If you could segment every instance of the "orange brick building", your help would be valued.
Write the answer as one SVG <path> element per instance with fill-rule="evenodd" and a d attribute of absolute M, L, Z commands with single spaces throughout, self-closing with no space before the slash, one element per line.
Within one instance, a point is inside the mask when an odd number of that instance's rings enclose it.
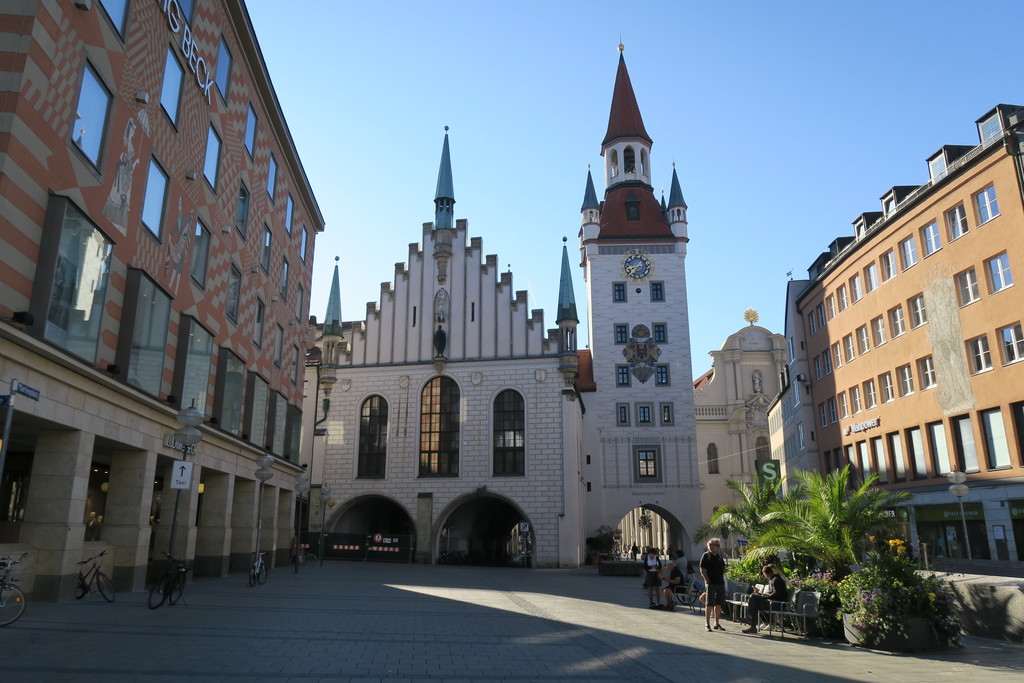
<path fill-rule="evenodd" d="M 981 561 L 993 566 L 1024 567 L 1024 362 L 1024 289 L 1014 281 L 1024 277 L 1024 209 L 1017 138 L 1022 109 L 1001 104 L 977 121 L 978 146 L 944 146 L 927 160 L 930 180 L 922 186 L 894 187 L 881 197 L 882 211 L 862 214 L 854 223 L 855 236 L 838 240 L 809 269 L 810 283 L 795 301 L 801 317 L 821 468 L 827 471 L 850 463 L 861 478 L 877 472 L 883 485 L 914 494 L 906 515 L 911 539 L 926 544 L 930 556 Z M 968 494 L 962 499 L 967 532 L 946 474 L 956 471 L 967 473 Z"/>
<path fill-rule="evenodd" d="M 15 393 L 0 485 L 0 552 L 30 551 L 25 574 L 35 597 L 63 599 L 73 587 L 77 560 L 106 548 L 117 589 L 142 589 L 148 564 L 168 545 L 173 509 L 171 466 L 183 458 L 195 467 L 181 492 L 176 555 L 195 559 L 196 574 L 220 574 L 247 566 L 258 507 L 262 509 L 263 549 L 288 548 L 301 422 L 304 346 L 314 242 L 324 223 L 277 100 L 245 6 L 238 0 L 94 0 L 90 2 L 20 2 L 0 8 L 5 87 L 0 126 L 0 392 L 8 393 L 13 379 L 40 392 L 37 398 Z M 192 406 L 203 413 L 202 440 L 191 455 L 174 440 L 178 410 Z M 256 457 L 273 454 L 275 475 L 265 489 L 256 484 Z"/>

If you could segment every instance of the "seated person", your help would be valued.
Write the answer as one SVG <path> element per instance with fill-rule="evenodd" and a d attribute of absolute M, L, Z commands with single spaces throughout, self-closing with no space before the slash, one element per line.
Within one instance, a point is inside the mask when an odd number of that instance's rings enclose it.
<path fill-rule="evenodd" d="M 675 605 L 674 594 L 677 590 L 682 590 L 684 586 L 683 575 L 682 571 L 678 567 L 677 562 L 673 560 L 668 563 L 665 568 L 664 573 L 665 586 L 662 591 L 666 603 L 664 609 L 672 611 Z"/>
<path fill-rule="evenodd" d="M 758 633 L 757 624 L 761 623 L 762 628 L 767 628 L 767 623 L 769 618 L 770 602 L 774 601 L 785 602 L 788 598 L 788 586 L 777 565 L 769 564 L 764 567 L 762 571 L 767 583 L 763 591 L 755 588 L 755 592 L 750 596 L 747 607 L 747 612 L 749 616 L 750 627 L 742 633 Z"/>

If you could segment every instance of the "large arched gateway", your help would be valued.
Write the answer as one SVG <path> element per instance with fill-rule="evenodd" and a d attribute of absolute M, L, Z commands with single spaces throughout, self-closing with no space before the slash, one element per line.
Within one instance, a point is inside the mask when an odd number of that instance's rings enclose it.
<path fill-rule="evenodd" d="M 454 501 L 439 517 L 435 535 L 436 543 L 435 562 L 440 563 L 515 566 L 532 566 L 533 535 L 531 525 L 522 512 L 505 498 L 483 492 L 478 492 Z"/>

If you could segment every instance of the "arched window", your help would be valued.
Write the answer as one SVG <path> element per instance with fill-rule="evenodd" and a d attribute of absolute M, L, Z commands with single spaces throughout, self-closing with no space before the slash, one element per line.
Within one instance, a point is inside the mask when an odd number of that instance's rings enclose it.
<path fill-rule="evenodd" d="M 494 475 L 525 475 L 525 403 L 521 394 L 513 390 L 505 390 L 496 397 L 493 410 L 494 438 Z"/>
<path fill-rule="evenodd" d="M 360 417 L 358 463 L 357 476 L 368 478 L 384 478 L 385 472 L 387 445 L 388 417 L 388 404 L 383 397 L 375 395 L 368 398 L 363 402 Z"/>
<path fill-rule="evenodd" d="M 641 148 L 641 152 L 640 173 L 645 176 L 648 175 L 648 165 L 647 154 L 646 149 Z"/>
<path fill-rule="evenodd" d="M 611 176 L 612 178 L 616 177 L 619 173 L 619 168 L 618 155 L 617 150 L 610 150 L 610 164 Z"/>
<path fill-rule="evenodd" d="M 756 437 L 755 447 L 756 459 L 759 460 L 770 460 L 770 450 L 768 438 L 763 436 Z"/>
<path fill-rule="evenodd" d="M 460 394 L 458 386 L 453 380 L 447 377 L 435 377 L 424 387 L 421 398 L 420 459 L 419 476 L 458 476 L 459 471 Z"/>
<path fill-rule="evenodd" d="M 710 443 L 707 447 L 707 462 L 709 474 L 719 474 L 718 453 L 717 445 L 714 443 Z"/>
<path fill-rule="evenodd" d="M 627 146 L 624 151 L 623 157 L 624 163 L 624 172 L 629 173 L 636 173 L 635 153 L 634 150 L 631 146 Z"/>

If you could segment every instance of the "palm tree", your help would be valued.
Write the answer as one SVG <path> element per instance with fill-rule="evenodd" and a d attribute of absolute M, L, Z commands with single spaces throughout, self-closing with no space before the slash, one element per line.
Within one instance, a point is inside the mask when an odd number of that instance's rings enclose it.
<path fill-rule="evenodd" d="M 766 556 L 785 550 L 804 557 L 815 558 L 838 579 L 850 573 L 849 565 L 855 564 L 870 544 L 869 537 L 893 532 L 899 529 L 893 509 L 911 498 L 909 494 L 875 487 L 879 475 L 873 474 L 855 488 L 851 488 L 849 464 L 842 469 L 823 476 L 818 472 L 798 472 L 792 477 L 798 482 L 794 493 L 778 499 L 769 512 L 761 518 L 766 527 L 759 540 L 758 554 Z"/>
<path fill-rule="evenodd" d="M 699 526 L 696 531 L 697 541 L 720 535 L 724 537 L 734 534 L 745 538 L 755 545 L 767 528 L 768 523 L 764 516 L 769 513 L 773 505 L 779 500 L 782 482 L 772 483 L 763 483 L 756 478 L 751 484 L 730 480 L 726 482 L 728 487 L 740 496 L 741 502 L 718 507 L 709 521 Z"/>

